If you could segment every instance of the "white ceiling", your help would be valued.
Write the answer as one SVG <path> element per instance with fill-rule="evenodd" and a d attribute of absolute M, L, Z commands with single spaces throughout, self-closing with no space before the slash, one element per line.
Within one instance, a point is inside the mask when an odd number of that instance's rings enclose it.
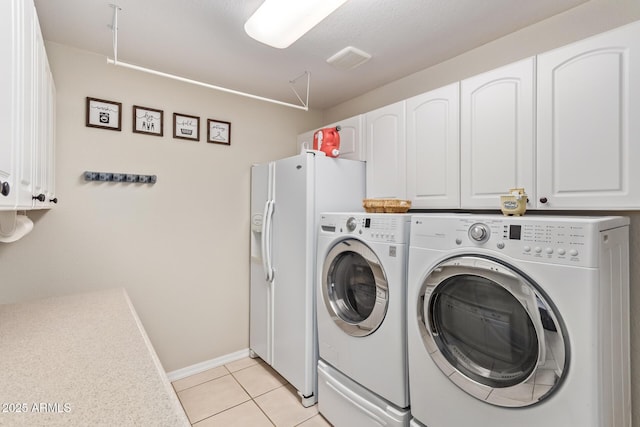
<path fill-rule="evenodd" d="M 219 86 L 292 103 L 299 103 L 288 82 L 308 70 L 311 75 L 310 108 L 323 109 L 331 107 L 387 83 L 421 70 L 583 3 L 588 0 L 350 0 L 290 47 L 283 50 L 272 48 L 255 41 L 245 34 L 243 24 L 263 0 L 35 0 L 43 33 L 45 39 L 96 53 L 113 58 L 112 31 L 113 8 L 109 4 L 116 3 L 122 8 L 118 16 L 118 60 Z M 347 46 L 353 46 L 372 55 L 372 59 L 357 68 L 345 71 L 336 69 L 326 63 L 326 59 Z M 304 93 L 304 85 L 296 86 Z"/>

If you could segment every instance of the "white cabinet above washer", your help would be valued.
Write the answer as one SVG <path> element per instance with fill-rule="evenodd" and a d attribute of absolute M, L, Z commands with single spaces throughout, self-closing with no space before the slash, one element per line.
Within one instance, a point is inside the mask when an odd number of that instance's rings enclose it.
<path fill-rule="evenodd" d="M 378 109 L 365 114 L 366 168 L 366 192 L 367 198 L 393 198 L 406 199 L 406 177 L 405 100 Z"/>
<path fill-rule="evenodd" d="M 455 83 L 411 98 L 406 101 L 407 174 L 407 197 L 412 203 L 412 208 L 422 209 L 441 208 L 458 208 L 460 203 L 459 126 L 459 83 Z"/>
<path fill-rule="evenodd" d="M 535 103 L 534 77 L 535 69 L 535 58 L 526 59 L 461 81 L 461 132 L 460 163 L 461 181 L 461 208 L 475 208 L 498 209 L 500 205 L 500 195 L 506 194 L 510 188 L 525 188 L 529 194 L 535 194 Z"/>
<path fill-rule="evenodd" d="M 538 59 L 537 134 L 537 173 L 538 193 L 537 207 L 543 209 L 640 209 L 640 105 L 640 21 L 540 55 Z"/>

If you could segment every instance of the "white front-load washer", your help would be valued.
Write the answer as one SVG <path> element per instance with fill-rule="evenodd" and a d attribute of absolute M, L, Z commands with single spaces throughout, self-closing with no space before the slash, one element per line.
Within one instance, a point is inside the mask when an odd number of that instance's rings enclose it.
<path fill-rule="evenodd" d="M 428 427 L 474 426 L 479 427 L 566 427 L 627 427 L 631 426 L 629 332 L 628 219 L 621 217 L 562 217 L 540 216 L 510 217 L 495 215 L 450 215 L 413 215 L 408 272 L 408 343 L 412 416 Z"/>
<path fill-rule="evenodd" d="M 318 406 L 320 413 L 335 426 L 369 426 L 374 425 L 409 426 L 408 372 L 406 346 L 406 276 L 410 215 L 406 214 L 325 213 L 320 216 L 318 235 L 317 319 L 319 352 Z"/>

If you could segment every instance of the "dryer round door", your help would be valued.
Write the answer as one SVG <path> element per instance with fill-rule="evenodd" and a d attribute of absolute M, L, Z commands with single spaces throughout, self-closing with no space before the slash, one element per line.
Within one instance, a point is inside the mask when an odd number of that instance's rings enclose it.
<path fill-rule="evenodd" d="M 497 260 L 473 255 L 465 255 L 447 259 L 432 269 L 421 286 L 417 314 L 425 346 L 435 363 L 446 376 L 468 394 L 493 405 L 509 407 L 529 406 L 545 399 L 559 386 L 568 367 L 569 351 L 564 326 L 556 310 L 540 288 L 522 273 Z"/>
<path fill-rule="evenodd" d="M 373 333 L 383 322 L 387 310 L 388 300 L 388 286 L 387 279 L 379 259 L 371 249 L 361 241 L 349 238 L 340 241 L 333 246 L 326 256 L 323 267 L 321 288 L 325 307 L 335 324 L 350 336 L 361 337 Z"/>

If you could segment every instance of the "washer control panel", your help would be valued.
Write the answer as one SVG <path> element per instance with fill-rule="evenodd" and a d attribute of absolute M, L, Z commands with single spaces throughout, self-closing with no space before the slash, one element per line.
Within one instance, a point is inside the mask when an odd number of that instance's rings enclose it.
<path fill-rule="evenodd" d="M 410 246 L 444 251 L 458 249 L 472 252 L 476 249 L 495 251 L 516 259 L 580 266 L 592 266 L 597 262 L 600 240 L 606 233 L 607 229 L 628 225 L 628 219 L 620 217 L 557 217 L 543 216 L 509 217 L 498 215 L 479 215 L 453 214 L 449 216 L 439 215 L 414 215 L 412 219 Z"/>
<path fill-rule="evenodd" d="M 320 222 L 319 233 L 324 234 L 349 235 L 353 235 L 368 241 L 395 243 L 408 243 L 409 237 L 409 232 L 411 215 L 405 214 L 378 214 L 356 213 L 324 213 L 320 215 Z"/>
<path fill-rule="evenodd" d="M 474 223 L 469 229 L 468 234 L 470 238 L 474 241 L 481 243 L 485 242 L 485 241 L 489 240 L 490 234 L 490 228 L 486 225 L 482 223 Z"/>

